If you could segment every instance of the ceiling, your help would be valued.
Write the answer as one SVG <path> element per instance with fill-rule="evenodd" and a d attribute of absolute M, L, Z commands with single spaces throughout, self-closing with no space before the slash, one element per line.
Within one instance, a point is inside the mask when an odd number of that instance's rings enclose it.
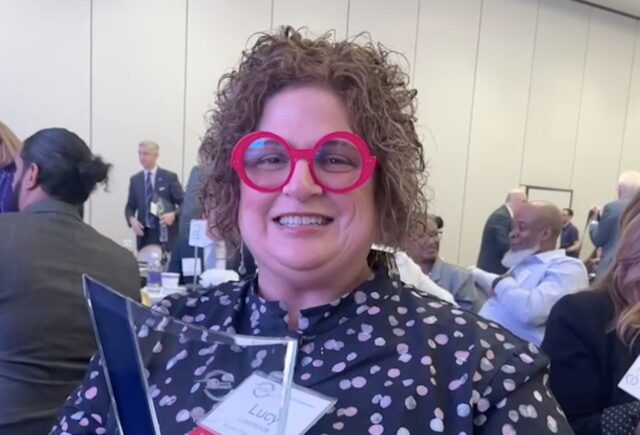
<path fill-rule="evenodd" d="M 588 4 L 615 12 L 635 18 L 640 20 L 640 0 L 576 0 L 577 2 Z"/>

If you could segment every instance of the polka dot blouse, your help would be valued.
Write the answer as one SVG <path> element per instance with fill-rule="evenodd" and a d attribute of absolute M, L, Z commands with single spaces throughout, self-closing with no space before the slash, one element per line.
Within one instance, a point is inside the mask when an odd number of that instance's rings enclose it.
<path fill-rule="evenodd" d="M 283 303 L 266 301 L 256 294 L 256 280 L 225 284 L 202 293 L 166 298 L 155 308 L 184 321 L 216 330 L 263 336 L 297 336 L 300 348 L 294 379 L 297 384 L 337 399 L 336 405 L 309 430 L 309 434 L 492 434 L 572 434 L 571 429 L 547 387 L 547 360 L 534 345 L 521 341 L 499 326 L 437 299 L 420 294 L 400 282 L 397 276 L 381 268 L 366 282 L 336 302 L 302 311 L 298 331 L 288 331 L 286 309 Z M 206 382 L 208 355 L 172 347 L 171 355 L 166 355 L 167 364 L 159 364 L 150 371 L 149 383 L 163 431 L 171 435 L 189 433 L 220 399 Z M 100 362 L 97 356 L 92 362 L 84 382 L 67 400 L 53 434 L 117 434 Z M 139 339 L 150 347 L 157 346 L 153 333 Z"/>

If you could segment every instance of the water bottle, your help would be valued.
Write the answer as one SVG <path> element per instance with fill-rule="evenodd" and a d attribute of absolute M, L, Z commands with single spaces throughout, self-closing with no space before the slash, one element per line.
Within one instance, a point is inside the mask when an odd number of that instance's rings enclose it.
<path fill-rule="evenodd" d="M 168 237 L 168 226 L 163 223 L 161 223 L 160 226 L 159 237 L 159 241 L 162 243 L 167 243 L 169 238 Z"/>
<path fill-rule="evenodd" d="M 161 280 L 163 268 L 160 254 L 157 252 L 151 252 L 151 259 L 148 265 L 147 274 L 147 279 L 146 288 L 150 295 L 160 293 L 162 289 L 162 285 Z"/>

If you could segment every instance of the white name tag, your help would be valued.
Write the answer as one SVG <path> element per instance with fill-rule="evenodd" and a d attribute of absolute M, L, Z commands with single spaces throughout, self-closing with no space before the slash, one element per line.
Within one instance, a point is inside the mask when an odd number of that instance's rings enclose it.
<path fill-rule="evenodd" d="M 151 202 L 150 205 L 150 213 L 154 216 L 159 217 L 159 215 L 158 204 L 155 202 Z"/>
<path fill-rule="evenodd" d="M 241 384 L 221 403 L 198 423 L 198 428 L 191 432 L 192 435 L 235 435 L 256 434 L 273 435 L 277 434 L 279 410 L 279 399 L 282 388 L 281 384 L 262 375 L 254 373 Z M 300 435 L 306 432 L 335 404 L 336 400 L 318 394 L 313 391 L 294 386 L 291 392 L 285 435 Z"/>
<path fill-rule="evenodd" d="M 207 234 L 207 225 L 206 220 L 202 219 L 192 219 L 190 222 L 189 245 L 193 247 L 204 247 L 209 245 L 213 243 L 213 241 Z"/>
<path fill-rule="evenodd" d="M 626 373 L 620 381 L 618 387 L 629 394 L 637 399 L 640 399 L 640 355 L 634 362 Z"/>

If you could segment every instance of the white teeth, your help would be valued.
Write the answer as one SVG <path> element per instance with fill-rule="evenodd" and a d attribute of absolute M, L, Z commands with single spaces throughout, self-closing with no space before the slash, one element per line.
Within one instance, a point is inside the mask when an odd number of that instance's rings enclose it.
<path fill-rule="evenodd" d="M 277 220 L 279 224 L 286 226 L 293 226 L 316 225 L 324 225 L 328 223 L 328 219 L 321 216 L 282 216 Z"/>

